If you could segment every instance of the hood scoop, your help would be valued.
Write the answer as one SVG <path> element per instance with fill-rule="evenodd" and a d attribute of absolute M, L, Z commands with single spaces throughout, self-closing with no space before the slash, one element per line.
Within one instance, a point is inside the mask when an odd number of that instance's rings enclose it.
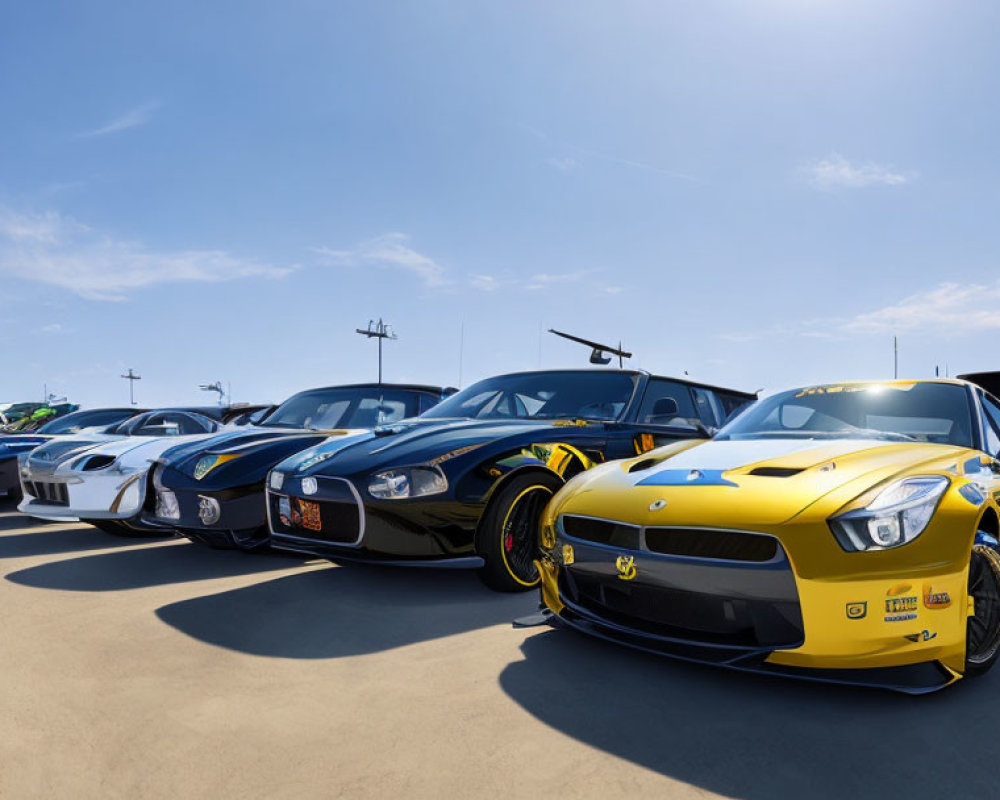
<path fill-rule="evenodd" d="M 752 469 L 748 474 L 754 476 L 782 478 L 791 477 L 804 471 L 804 468 L 791 468 L 767 466 L 763 466 Z"/>

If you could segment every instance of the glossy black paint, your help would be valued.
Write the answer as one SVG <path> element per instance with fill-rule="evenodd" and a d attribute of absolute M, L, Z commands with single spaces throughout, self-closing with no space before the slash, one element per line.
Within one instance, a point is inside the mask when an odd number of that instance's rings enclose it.
<path fill-rule="evenodd" d="M 367 439 L 342 446 L 332 443 L 297 455 L 274 468 L 284 476 L 281 487 L 267 490 L 273 546 L 335 558 L 419 563 L 461 558 L 476 564 L 475 532 L 491 499 L 508 478 L 529 469 L 555 473 L 565 480 L 589 466 L 578 455 L 564 459 L 557 470 L 546 464 L 544 445 L 565 445 L 579 452 L 588 462 L 601 462 L 630 456 L 679 439 L 707 437 L 708 431 L 638 422 L 637 418 L 648 383 L 657 377 L 631 370 L 607 370 L 635 378 L 634 394 L 616 421 L 591 421 L 516 419 L 420 418 L 378 430 Z M 373 475 L 394 468 L 424 465 L 435 462 L 446 475 L 449 488 L 442 494 L 406 499 L 378 499 L 367 488 Z M 290 520 L 303 503 L 318 503 L 323 526 L 319 531 L 282 522 L 282 512 Z M 347 498 L 333 488 L 332 480 L 346 482 L 354 488 L 356 512 L 363 521 L 352 537 L 342 531 L 351 527 Z M 690 387 L 718 391 L 734 401 L 752 401 L 753 395 L 671 379 Z M 327 460 L 305 469 L 300 466 L 312 455 L 327 449 L 335 452 Z M 302 491 L 302 478 L 316 479 L 316 493 L 307 495 Z"/>
<path fill-rule="evenodd" d="M 244 429 L 224 433 L 209 439 L 172 448 L 162 455 L 152 472 L 142 519 L 147 523 L 171 528 L 192 540 L 218 547 L 254 548 L 266 544 L 268 539 L 264 482 L 270 469 L 285 458 L 324 441 L 329 437 L 329 432 L 247 425 Z M 403 392 L 406 396 L 409 413 L 415 414 L 454 391 L 448 388 L 405 384 L 357 384 L 333 389 L 355 389 L 366 397 L 381 391 Z M 178 518 L 166 518 L 158 515 L 157 492 L 171 491 L 176 499 L 180 514 Z M 195 476 L 198 463 L 206 455 L 234 457 L 199 478 Z M 206 523 L 202 511 L 203 504 L 209 500 L 219 505 L 218 520 Z"/>

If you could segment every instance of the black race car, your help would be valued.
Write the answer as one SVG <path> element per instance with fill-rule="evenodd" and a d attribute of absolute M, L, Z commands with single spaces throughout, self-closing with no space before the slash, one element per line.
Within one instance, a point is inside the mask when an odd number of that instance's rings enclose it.
<path fill-rule="evenodd" d="M 253 550 L 267 545 L 268 535 L 263 485 L 268 471 L 282 459 L 324 441 L 345 442 L 367 435 L 372 428 L 423 413 L 456 390 L 444 387 L 372 383 L 313 389 L 292 396 L 254 426 L 167 450 L 158 460 L 151 474 L 153 491 L 147 491 L 142 521 L 171 528 L 194 541 L 215 547 Z"/>
<path fill-rule="evenodd" d="M 751 394 L 628 370 L 570 370 L 520 373 L 490 378 L 470 386 L 416 419 L 376 429 L 372 434 L 315 446 L 280 463 L 268 477 L 268 510 L 273 547 L 334 558 L 479 567 L 484 581 L 496 590 L 513 591 L 536 587 L 539 577 L 535 567 L 537 522 L 543 507 L 565 480 L 599 462 L 632 456 L 677 439 L 709 437 L 733 413 L 756 398 Z"/>

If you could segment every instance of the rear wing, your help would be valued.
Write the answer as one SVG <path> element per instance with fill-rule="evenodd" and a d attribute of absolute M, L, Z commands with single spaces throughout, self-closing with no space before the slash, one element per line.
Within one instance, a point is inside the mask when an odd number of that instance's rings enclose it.
<path fill-rule="evenodd" d="M 956 377 L 974 384 L 995 397 L 1000 397 L 1000 371 L 994 371 L 990 372 L 982 372 L 957 375 Z"/>

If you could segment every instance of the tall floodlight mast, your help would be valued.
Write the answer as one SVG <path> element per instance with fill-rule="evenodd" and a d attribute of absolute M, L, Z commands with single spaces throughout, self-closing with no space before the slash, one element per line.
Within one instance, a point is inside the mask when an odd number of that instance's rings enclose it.
<path fill-rule="evenodd" d="M 591 348 L 590 363 L 597 365 L 608 365 L 611 361 L 611 356 L 619 356 L 619 366 L 623 368 L 624 358 L 632 358 L 632 353 L 624 351 L 620 341 L 617 348 L 586 339 L 550 328 L 549 332 L 566 339 L 586 346 Z"/>
<path fill-rule="evenodd" d="M 382 384 L 383 368 L 382 344 L 385 339 L 395 340 L 399 338 L 392 330 L 390 326 L 384 323 L 382 317 L 376 322 L 370 320 L 367 329 L 356 329 L 357 333 L 370 339 L 374 338 L 378 340 L 378 383 Z"/>
<path fill-rule="evenodd" d="M 136 405 L 136 402 L 134 398 L 134 382 L 141 379 L 140 375 L 135 374 L 132 368 L 129 368 L 128 373 L 120 376 L 120 377 L 129 381 L 130 403 L 132 405 Z"/>

